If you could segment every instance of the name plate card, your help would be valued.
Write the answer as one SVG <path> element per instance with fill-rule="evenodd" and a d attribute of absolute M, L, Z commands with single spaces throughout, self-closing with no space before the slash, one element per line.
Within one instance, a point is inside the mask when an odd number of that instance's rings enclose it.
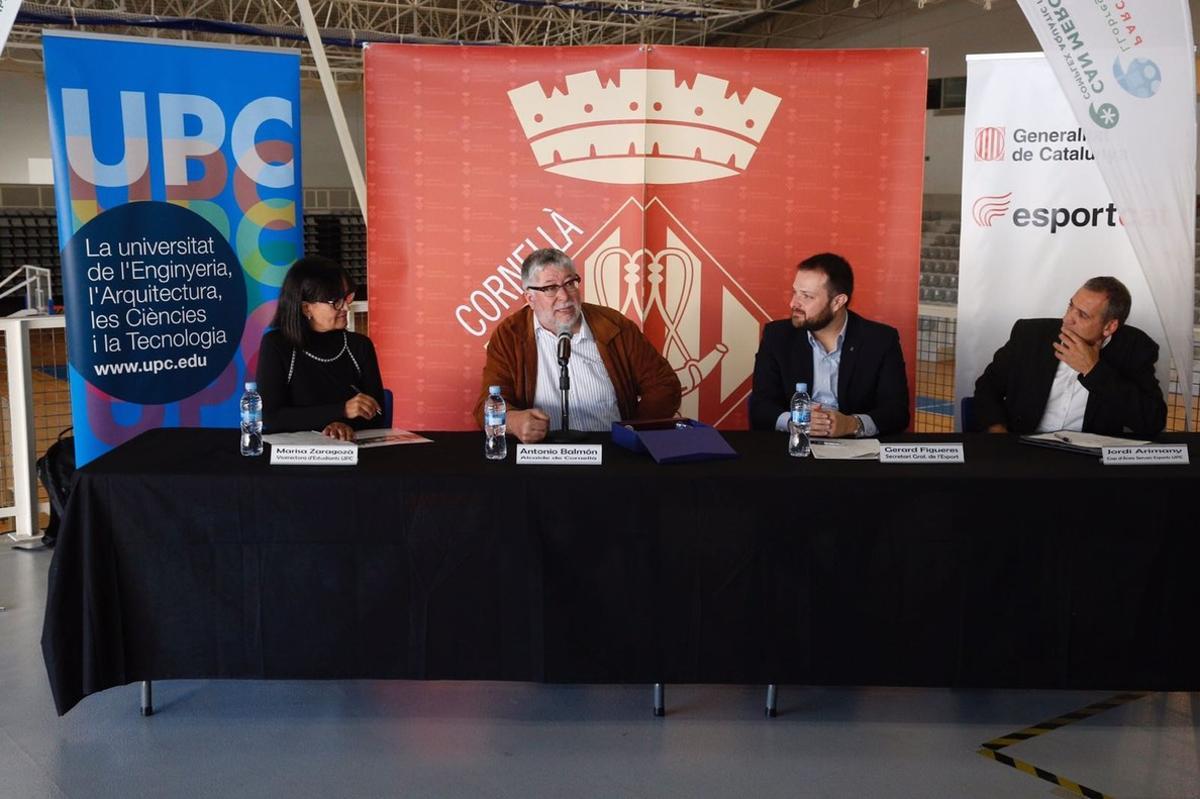
<path fill-rule="evenodd" d="M 517 464 L 548 465 L 596 466 L 602 464 L 602 444 L 518 444 L 516 460 Z"/>
<path fill-rule="evenodd" d="M 358 446 L 353 444 L 345 445 L 304 445 L 270 444 L 270 465 L 356 465 L 358 461 Z"/>
<path fill-rule="evenodd" d="M 881 463 L 935 463 L 939 464 L 954 463 L 965 463 L 963 443 L 942 443 L 940 444 L 881 444 L 879 458 Z"/>
<path fill-rule="evenodd" d="M 1102 464 L 1107 465 L 1186 465 L 1190 464 L 1187 444 L 1176 445 L 1154 445 L 1114 447 L 1102 447 Z"/>

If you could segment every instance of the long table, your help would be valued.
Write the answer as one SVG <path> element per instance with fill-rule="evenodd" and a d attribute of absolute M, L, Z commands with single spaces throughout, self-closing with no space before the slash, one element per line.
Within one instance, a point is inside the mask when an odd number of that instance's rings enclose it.
<path fill-rule="evenodd" d="M 906 465 L 790 459 L 781 434 L 729 432 L 740 459 L 665 466 L 607 443 L 602 467 L 523 466 L 484 460 L 481 433 L 428 433 L 435 443 L 362 450 L 357 467 L 284 467 L 239 455 L 236 430 L 163 429 L 148 432 L 86 466 L 77 476 L 51 569 L 42 647 L 59 714 L 94 692 L 137 681 L 185 678 L 440 678 L 584 682 L 700 682 L 1161 689 L 1199 689 L 1200 538 L 1193 518 L 1200 466 L 1105 467 L 1092 457 L 1025 446 L 1008 436 L 906 437 L 910 440 L 964 441 L 965 465 Z M 1196 448 L 1197 436 L 1167 436 Z"/>

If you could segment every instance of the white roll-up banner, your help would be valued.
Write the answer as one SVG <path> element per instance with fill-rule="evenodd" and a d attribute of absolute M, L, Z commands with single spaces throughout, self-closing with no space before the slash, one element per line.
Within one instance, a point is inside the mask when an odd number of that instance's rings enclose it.
<path fill-rule="evenodd" d="M 1175 360 L 1190 429 L 1192 393 L 1196 170 L 1196 67 L 1189 0 L 1018 0 L 1042 47 L 1077 122 L 1089 140 L 1100 171 L 1120 213 L 1167 333 L 1167 351 Z"/>
<path fill-rule="evenodd" d="M 0 53 L 1 55 L 16 18 L 22 0 L 0 0 Z"/>
<path fill-rule="evenodd" d="M 1078 124 L 1043 54 L 967 56 L 968 88 L 965 114 L 956 365 L 956 397 L 972 396 L 975 382 L 1020 317 L 1061 317 L 1072 294 L 1090 277 L 1112 274 L 1126 284 L 1134 298 L 1129 323 L 1145 331 L 1161 345 L 1157 376 L 1165 388 L 1169 370 L 1164 329 L 1121 218 L 1101 176 L 1086 132 Z"/>

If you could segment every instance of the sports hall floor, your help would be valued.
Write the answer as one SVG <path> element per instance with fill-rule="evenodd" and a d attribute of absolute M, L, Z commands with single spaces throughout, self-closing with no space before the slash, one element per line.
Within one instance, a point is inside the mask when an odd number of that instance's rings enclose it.
<path fill-rule="evenodd" d="M 293 799 L 344 797 L 837 797 L 972 797 L 1008 799 L 1105 795 L 1122 799 L 1188 799 L 1200 797 L 1200 693 L 1124 693 L 1137 686 L 1114 686 L 1112 691 L 968 691 L 896 688 L 781 688 L 778 718 L 764 719 L 762 686 L 668 686 L 666 719 L 652 718 L 650 686 L 556 686 L 497 683 L 179 681 L 155 683 L 156 716 L 139 716 L 137 685 L 90 696 L 62 719 L 55 715 L 39 648 L 49 554 L 12 551 L 6 543 L 0 551 L 0 714 L 0 799 L 76 799 L 282 797 Z M 1056 718 L 1055 729 L 1015 742 L 998 738 Z M 989 741 L 1011 765 L 978 754 Z"/>

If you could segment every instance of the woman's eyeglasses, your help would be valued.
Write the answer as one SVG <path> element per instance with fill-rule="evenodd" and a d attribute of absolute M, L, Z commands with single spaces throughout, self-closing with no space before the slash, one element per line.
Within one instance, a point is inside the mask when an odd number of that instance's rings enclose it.
<path fill-rule="evenodd" d="M 350 306 L 355 297 L 355 292 L 349 292 L 343 296 L 337 299 L 329 300 L 318 300 L 317 302 L 330 305 L 336 311 L 341 311 Z"/>

